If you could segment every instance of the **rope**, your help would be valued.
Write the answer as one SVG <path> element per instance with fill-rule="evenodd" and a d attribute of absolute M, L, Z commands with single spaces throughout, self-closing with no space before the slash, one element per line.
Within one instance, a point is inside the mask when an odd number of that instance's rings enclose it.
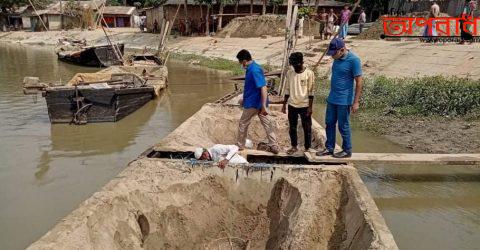
<path fill-rule="evenodd" d="M 49 31 L 40 15 L 38 13 L 34 5 L 31 0 L 28 0 L 30 4 L 34 10 L 34 11 L 40 20 L 42 24 L 46 31 Z"/>

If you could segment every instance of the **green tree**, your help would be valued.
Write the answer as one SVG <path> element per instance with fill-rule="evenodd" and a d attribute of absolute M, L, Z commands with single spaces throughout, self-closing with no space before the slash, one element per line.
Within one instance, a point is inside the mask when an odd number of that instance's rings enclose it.
<path fill-rule="evenodd" d="M 10 9 L 15 8 L 13 7 L 18 7 L 30 4 L 28 0 L 0 0 L 0 9 L 5 12 Z M 34 0 L 32 2 L 37 9 L 42 9 L 48 6 L 49 2 L 50 4 L 52 2 L 49 0 Z"/>
<path fill-rule="evenodd" d="M 121 0 L 107 0 L 106 3 L 107 6 L 118 6 L 123 5 L 123 1 Z"/>
<path fill-rule="evenodd" d="M 285 1 L 283 0 L 269 0 L 269 4 L 274 7 L 272 9 L 272 14 L 276 14 L 278 11 L 278 7 Z"/>
<path fill-rule="evenodd" d="M 311 16 L 312 16 L 315 11 L 314 12 L 314 8 L 308 7 L 300 7 L 298 10 L 298 17 L 300 18 L 304 17 L 302 18 L 307 18 Z"/>
<path fill-rule="evenodd" d="M 158 7 L 166 3 L 168 1 L 166 0 L 145 0 L 144 2 L 144 6 L 147 7 Z"/>

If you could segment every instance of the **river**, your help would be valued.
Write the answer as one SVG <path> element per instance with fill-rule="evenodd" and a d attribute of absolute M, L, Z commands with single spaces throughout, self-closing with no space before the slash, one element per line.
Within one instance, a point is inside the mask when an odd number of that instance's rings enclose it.
<path fill-rule="evenodd" d="M 66 81 L 77 72 L 92 72 L 97 70 L 58 62 L 51 48 L 0 44 L 0 145 L 0 249 L 22 249 L 37 239 L 97 190 L 123 170 L 129 162 L 169 133 L 200 108 L 203 104 L 217 99 L 234 89 L 224 75 L 212 70 L 197 68 L 178 62 L 169 63 L 169 88 L 160 99 L 149 103 L 131 115 L 116 123 L 103 123 L 74 126 L 61 124 L 51 125 L 48 119 L 45 102 L 40 96 L 36 101 L 32 96 L 24 96 L 22 92 L 22 80 L 24 76 L 38 76 L 44 81 Z M 475 249 L 480 245 L 480 169 L 473 167 L 409 166 L 358 166 L 361 175 L 387 222 L 400 249 Z M 359 152 L 410 152 L 384 139 L 354 128 L 353 139 L 355 150 Z M 317 104 L 315 108 L 317 120 L 322 121 L 323 105 Z"/>

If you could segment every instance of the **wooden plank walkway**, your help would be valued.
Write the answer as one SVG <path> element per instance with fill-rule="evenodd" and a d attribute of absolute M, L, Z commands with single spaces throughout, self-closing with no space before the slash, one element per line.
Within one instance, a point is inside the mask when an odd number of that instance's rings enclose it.
<path fill-rule="evenodd" d="M 339 159 L 328 156 L 320 157 L 310 153 L 305 153 L 305 155 L 310 162 L 325 163 L 360 163 L 383 164 L 425 164 L 448 165 L 480 165 L 480 154 L 413 154 L 391 153 L 353 153 L 352 158 L 343 159 Z"/>

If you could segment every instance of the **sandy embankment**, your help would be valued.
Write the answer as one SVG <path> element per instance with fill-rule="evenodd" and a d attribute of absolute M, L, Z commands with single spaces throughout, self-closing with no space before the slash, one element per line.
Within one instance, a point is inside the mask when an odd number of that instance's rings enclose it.
<path fill-rule="evenodd" d="M 168 248 L 191 249 L 288 249 L 397 249 L 394 239 L 357 172 L 352 166 L 265 165 L 228 167 L 223 171 L 209 164 L 195 164 L 189 161 L 160 158 L 141 158 L 132 162 L 125 170 L 98 192 L 94 194 L 40 239 L 31 245 L 28 249 L 163 249 Z M 229 121 L 238 122 L 238 116 L 234 115 L 236 107 L 208 104 L 156 146 L 174 148 L 180 151 L 191 145 L 201 145 L 208 146 L 213 143 L 226 143 L 234 136 L 235 127 L 230 126 Z M 277 132 L 279 138 L 287 138 L 286 130 L 280 128 Z M 286 122 L 286 115 L 279 113 L 275 120 Z M 217 118 L 210 116 L 212 112 L 221 115 Z M 190 133 L 182 135 L 189 128 Z"/>
<path fill-rule="evenodd" d="M 163 249 L 167 248 L 196 249 L 243 249 L 248 245 L 252 249 L 271 249 L 288 248 L 303 249 L 352 248 L 396 249 L 395 243 L 379 212 L 353 167 L 330 167 L 322 166 L 314 170 L 289 171 L 287 166 L 277 166 L 273 173 L 269 170 L 259 171 L 229 168 L 224 172 L 214 167 L 194 167 L 184 162 L 153 159 L 142 159 L 131 163 L 124 171 L 101 190 L 88 199 L 28 249 Z"/>

